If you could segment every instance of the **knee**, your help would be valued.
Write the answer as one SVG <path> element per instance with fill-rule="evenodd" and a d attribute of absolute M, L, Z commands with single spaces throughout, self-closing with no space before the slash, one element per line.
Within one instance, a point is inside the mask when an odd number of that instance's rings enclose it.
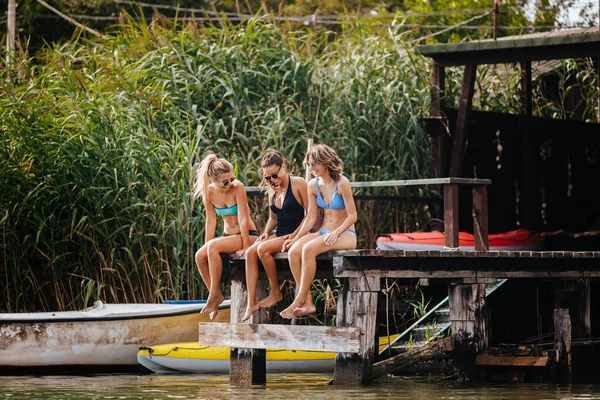
<path fill-rule="evenodd" d="M 257 252 L 258 256 L 262 261 L 265 257 L 266 258 L 271 256 L 271 252 L 268 250 L 267 246 L 261 243 L 261 244 L 257 246 Z"/>
<path fill-rule="evenodd" d="M 297 259 L 302 257 L 303 251 L 303 246 L 294 244 L 288 251 L 288 257 L 291 258 Z"/>
<path fill-rule="evenodd" d="M 201 264 L 206 263 L 208 259 L 208 255 L 206 250 L 205 247 L 200 248 L 195 254 L 195 260 L 198 265 Z"/>
<path fill-rule="evenodd" d="M 212 242 L 207 243 L 207 252 L 206 250 L 207 255 L 207 259 L 213 257 L 220 257 L 221 250 L 219 244 L 215 242 L 211 241 Z"/>
<path fill-rule="evenodd" d="M 258 248 L 259 247 L 255 245 L 251 245 L 246 251 L 246 258 L 250 257 L 254 257 L 255 258 L 260 254 Z"/>
<path fill-rule="evenodd" d="M 308 244 L 302 248 L 302 257 L 303 259 L 310 258 L 317 258 L 315 257 L 319 254 L 317 250 Z"/>

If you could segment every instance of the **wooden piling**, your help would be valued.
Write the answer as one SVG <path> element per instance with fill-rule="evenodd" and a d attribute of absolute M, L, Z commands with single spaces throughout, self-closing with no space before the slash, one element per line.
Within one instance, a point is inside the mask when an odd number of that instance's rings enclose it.
<path fill-rule="evenodd" d="M 555 342 L 554 347 L 557 354 L 556 376 L 556 380 L 561 383 L 570 383 L 572 378 L 571 363 L 571 321 L 568 309 L 564 308 L 559 309 L 555 309 L 554 314 Z"/>
<path fill-rule="evenodd" d="M 347 283 L 338 295 L 337 322 L 338 326 L 350 326 L 359 327 L 361 331 L 360 340 L 361 344 L 359 353 L 338 353 L 336 357 L 333 380 L 335 384 L 350 385 L 368 384 L 372 379 L 372 370 L 377 348 L 376 336 L 377 320 L 377 298 L 380 287 L 380 280 L 379 276 L 371 277 L 363 276 L 363 277 L 347 279 Z M 343 263 L 343 257 L 334 257 L 333 263 Z"/>
<path fill-rule="evenodd" d="M 249 349 L 231 348 L 230 353 L 230 383 L 239 386 L 248 386 L 266 383 L 266 349 Z M 231 312 L 230 321 L 233 323 L 239 323 L 243 317 L 247 306 L 247 288 L 245 282 L 241 280 L 232 280 L 231 289 Z M 250 323 L 257 324 L 267 322 L 266 313 L 265 309 L 260 309 L 250 318 Z M 267 282 L 264 280 L 258 280 L 257 295 L 260 299 L 266 297 L 267 291 Z"/>
<path fill-rule="evenodd" d="M 474 361 L 477 354 L 487 349 L 489 340 L 488 335 L 487 309 L 485 299 L 485 284 L 457 284 L 448 286 L 450 317 L 452 325 L 452 343 L 456 364 L 460 369 L 469 374 Z"/>

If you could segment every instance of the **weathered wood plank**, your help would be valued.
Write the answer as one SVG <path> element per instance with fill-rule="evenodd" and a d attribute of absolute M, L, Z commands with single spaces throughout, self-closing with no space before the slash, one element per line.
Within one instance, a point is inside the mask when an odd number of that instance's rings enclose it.
<path fill-rule="evenodd" d="M 361 352 L 360 340 L 362 335 L 359 327 L 302 326 L 267 324 L 231 324 L 210 322 L 206 323 L 202 322 L 199 325 L 199 342 L 201 346 L 232 347 L 255 349 L 284 349 L 357 353 Z"/>
<path fill-rule="evenodd" d="M 253 349 L 231 348 L 230 353 L 230 382 L 239 386 L 249 386 L 266 383 L 266 350 L 262 349 Z M 239 323 L 244 315 L 247 304 L 247 289 L 245 283 L 234 279 L 231 286 L 231 306 L 230 321 L 233 323 Z M 261 323 L 266 322 L 266 310 L 260 310 L 251 317 L 251 323 Z M 266 281 L 259 281 L 257 287 L 257 295 L 262 298 L 266 296 Z"/>
<path fill-rule="evenodd" d="M 485 299 L 485 284 L 458 284 L 448 286 L 448 291 L 450 314 L 450 319 L 452 323 L 452 334 L 453 348 L 456 355 L 459 358 L 467 357 L 487 349 L 488 343 L 487 310 Z"/>
<path fill-rule="evenodd" d="M 361 277 L 348 280 L 347 285 L 338 293 L 337 314 L 338 327 L 347 327 L 352 326 L 361 328 L 360 345 L 361 351 L 352 353 L 346 352 L 338 352 L 334 368 L 334 383 L 346 385 L 360 385 L 368 383 L 372 380 L 372 368 L 377 348 L 376 336 L 377 326 L 377 298 L 380 285 L 380 277 Z"/>
<path fill-rule="evenodd" d="M 445 247 L 452 249 L 459 248 L 459 217 L 458 194 L 458 185 L 446 185 L 444 188 L 444 221 L 445 243 Z"/>
<path fill-rule="evenodd" d="M 476 356 L 475 365 L 478 366 L 504 366 L 527 367 L 544 367 L 548 365 L 549 359 L 548 357 L 527 356 L 499 356 L 484 354 Z"/>
<path fill-rule="evenodd" d="M 570 383 L 572 378 L 571 361 L 571 322 L 568 309 L 563 308 L 559 309 L 554 309 L 554 315 L 555 341 L 554 348 L 557 352 L 558 356 L 557 380 L 562 383 Z"/>
<path fill-rule="evenodd" d="M 452 352 L 452 341 L 450 336 L 445 338 L 429 343 L 419 348 L 403 353 L 382 361 L 378 362 L 373 365 L 373 370 L 372 375 L 374 379 L 404 369 L 413 364 L 420 362 Z"/>

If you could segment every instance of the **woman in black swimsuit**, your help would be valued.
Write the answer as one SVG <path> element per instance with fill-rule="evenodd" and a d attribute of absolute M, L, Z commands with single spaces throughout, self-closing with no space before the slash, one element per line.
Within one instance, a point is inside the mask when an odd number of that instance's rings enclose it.
<path fill-rule="evenodd" d="M 261 167 L 264 174 L 264 182 L 269 183 L 269 218 L 264 231 L 253 245 L 246 250 L 246 280 L 248 292 L 248 306 L 242 321 L 246 321 L 261 307 L 271 307 L 283 298 L 279 288 L 275 261 L 272 254 L 280 251 L 285 240 L 294 238 L 302 223 L 308 203 L 307 184 L 303 178 L 290 176 L 282 155 L 278 151 L 273 151 L 264 156 L 261 162 Z M 258 259 L 260 259 L 264 267 L 271 286 L 271 293 L 264 299 L 256 302 L 256 291 L 259 273 L 258 266 Z M 275 235 L 269 235 L 273 229 L 277 229 Z"/>

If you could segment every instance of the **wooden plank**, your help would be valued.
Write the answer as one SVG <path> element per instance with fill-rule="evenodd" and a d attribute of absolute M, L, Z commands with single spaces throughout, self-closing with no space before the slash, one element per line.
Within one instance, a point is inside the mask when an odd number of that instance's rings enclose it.
<path fill-rule="evenodd" d="M 360 342 L 361 332 L 359 327 L 303 326 L 293 325 L 228 323 L 203 322 L 199 324 L 199 344 L 203 346 L 228 347 L 234 347 L 252 349 L 284 349 L 335 352 L 359 353 L 361 351 Z"/>
<path fill-rule="evenodd" d="M 548 357 L 526 356 L 499 356 L 484 354 L 477 356 L 474 364 L 477 366 L 501 366 L 524 367 L 546 367 L 550 359 Z"/>
<path fill-rule="evenodd" d="M 361 333 L 360 340 L 361 351 L 352 354 L 348 352 L 337 352 L 334 369 L 334 383 L 346 385 L 360 385 L 369 383 L 372 379 L 372 366 L 375 359 L 377 348 L 376 334 L 377 330 L 377 300 L 380 283 L 379 277 L 366 277 L 362 277 L 349 279 L 347 283 L 338 294 L 337 313 L 337 321 L 338 327 L 358 327 Z"/>
<path fill-rule="evenodd" d="M 472 104 L 477 64 L 466 64 L 464 70 L 464 75 L 461 90 L 461 95 L 459 101 L 459 105 L 454 136 L 454 142 L 450 164 L 449 176 L 458 177 L 462 176 L 462 169 L 468 134 L 468 128 Z"/>
<path fill-rule="evenodd" d="M 459 248 L 459 220 L 458 189 L 458 185 L 446 185 L 444 188 L 444 223 L 445 247 L 452 249 Z"/>
<path fill-rule="evenodd" d="M 375 181 L 365 182 L 350 182 L 350 186 L 353 188 L 388 187 L 416 186 L 439 185 L 451 184 L 470 185 L 491 185 L 491 180 L 487 179 L 479 179 L 455 177 L 449 177 L 447 178 L 434 178 L 426 179 L 404 180 Z M 245 190 L 249 193 L 260 192 L 266 189 L 263 187 L 248 186 Z"/>
<path fill-rule="evenodd" d="M 489 250 L 488 223 L 488 210 L 487 187 L 483 185 L 473 187 L 473 215 L 475 243 L 474 246 L 476 251 L 485 251 Z"/>

